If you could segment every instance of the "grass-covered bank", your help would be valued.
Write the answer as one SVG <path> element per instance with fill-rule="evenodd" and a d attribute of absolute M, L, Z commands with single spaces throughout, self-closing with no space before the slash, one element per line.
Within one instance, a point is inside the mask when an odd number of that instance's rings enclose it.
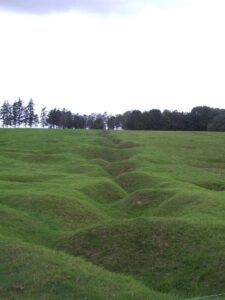
<path fill-rule="evenodd" d="M 225 247 L 225 133 L 175 132 L 148 132 L 59 130 L 21 129 L 0 129 L 0 138 L 0 295 L 5 299 L 104 299 L 179 299 L 200 296 L 225 292 L 225 277 L 224 273 Z"/>

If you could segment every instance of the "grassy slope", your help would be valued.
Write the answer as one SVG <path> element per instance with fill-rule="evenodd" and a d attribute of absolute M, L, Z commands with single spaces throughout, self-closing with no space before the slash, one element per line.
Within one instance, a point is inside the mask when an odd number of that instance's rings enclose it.
<path fill-rule="evenodd" d="M 120 275 L 115 275 L 91 264 L 79 258 L 77 258 L 39 246 L 35 246 L 16 240 L 8 239 L 1 236 L 0 245 L 1 267 L 0 277 L 1 287 L 1 292 L 3 299 L 97 299 L 153 299 L 164 300 L 168 297 L 156 292 L 151 291 L 142 284 L 126 276 Z"/>
<path fill-rule="evenodd" d="M 225 292 L 224 262 L 225 258 L 225 142 L 223 133 L 124 132 L 115 132 L 43 130 L 6 130 L 0 130 L 0 258 L 0 293 L 5 297 L 13 297 L 17 299 L 85 299 L 176 299 L 175 293 L 185 297 Z M 152 290 L 169 294 L 163 295 Z"/>

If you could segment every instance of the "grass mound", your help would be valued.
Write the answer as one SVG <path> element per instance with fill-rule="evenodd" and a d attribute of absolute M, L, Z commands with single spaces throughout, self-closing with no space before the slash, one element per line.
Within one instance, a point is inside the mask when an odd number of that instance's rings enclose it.
<path fill-rule="evenodd" d="M 120 175 L 124 173 L 130 172 L 135 170 L 136 166 L 136 165 L 133 161 L 129 160 L 125 160 L 127 161 L 123 161 L 112 163 L 110 163 L 106 168 L 107 171 L 114 176 L 116 176 Z"/>
<path fill-rule="evenodd" d="M 225 183 L 223 182 L 219 183 L 221 182 L 202 182 L 204 183 L 200 183 L 199 186 L 209 190 L 218 191 L 225 191 Z"/>
<path fill-rule="evenodd" d="M 103 167 L 103 168 L 108 166 L 109 162 L 106 161 L 106 160 L 99 158 L 95 159 L 92 159 L 91 161 L 96 164 L 102 167 Z"/>
<path fill-rule="evenodd" d="M 103 213 L 97 208 L 88 202 L 82 201 L 76 198 L 68 198 L 52 194 L 45 194 L 19 193 L 16 195 L 12 195 L 12 193 L 9 193 L 4 196 L 0 196 L 0 203 L 7 205 L 12 208 L 20 210 L 36 217 L 41 217 L 42 219 L 51 221 L 54 224 L 63 228 L 67 228 L 76 229 L 87 225 L 94 224 L 106 219 Z"/>
<path fill-rule="evenodd" d="M 210 194 L 203 190 L 198 190 L 196 189 L 191 191 L 187 190 L 188 191 L 178 191 L 174 196 L 169 199 L 165 201 L 155 210 L 154 215 L 161 217 L 186 217 L 184 218 L 199 220 L 200 218 L 204 220 L 204 216 L 207 221 L 223 221 L 225 218 L 225 203 L 223 195 L 218 196 L 213 193 Z"/>
<path fill-rule="evenodd" d="M 4 299 L 61 299 L 91 299 L 95 300 L 116 299 L 144 299 L 156 300 L 175 299 L 161 294 L 150 290 L 140 283 L 131 278 L 120 275 L 115 275 L 100 268 L 92 265 L 79 258 L 74 258 L 68 255 L 41 247 L 31 245 L 17 241 L 13 241 L 0 236 L 0 255 L 1 259 L 0 264 L 1 271 L 0 278 L 1 297 Z"/>
<path fill-rule="evenodd" d="M 133 142 L 127 142 L 129 141 L 125 142 L 120 142 L 119 147 L 123 149 L 126 149 L 138 147 L 141 146 L 137 143 Z"/>
<path fill-rule="evenodd" d="M 38 219 L 33 217 L 28 214 L 17 209 L 13 209 L 3 205 L 0 205 L 0 233 L 4 233 L 8 237 L 14 238 L 33 243 L 47 245 L 53 244 L 57 238 L 58 238 L 59 234 L 51 228 L 50 224 L 45 223 Z"/>
<path fill-rule="evenodd" d="M 102 179 L 96 183 L 90 184 L 89 185 L 84 187 L 83 192 L 89 197 L 94 200 L 98 202 L 105 203 L 111 203 L 116 201 L 126 196 L 126 192 L 119 186 L 115 183 L 110 180 Z"/>
<path fill-rule="evenodd" d="M 153 188 L 161 186 L 165 185 L 164 184 L 164 182 L 159 178 L 155 176 L 150 175 L 146 173 L 138 171 L 134 171 L 132 172 L 124 173 L 116 178 L 116 182 L 124 189 L 129 192 L 135 192 L 136 190 L 148 188 Z"/>
<path fill-rule="evenodd" d="M 129 214 L 138 216 L 142 214 L 152 214 L 158 206 L 166 200 L 171 198 L 176 192 L 175 190 L 167 189 L 143 189 L 134 192 L 128 195 L 128 196 L 121 200 L 116 203 L 116 206 Z"/>
<path fill-rule="evenodd" d="M 31 175 L 31 174 L 18 173 L 16 174 L 3 174 L 0 176 L 0 180 L 2 181 L 20 183 L 29 183 L 33 184 L 41 182 L 48 181 L 52 179 L 56 179 L 58 177 L 57 175 L 49 174 L 44 175 L 42 174 L 35 174 L 35 173 Z"/>
<path fill-rule="evenodd" d="M 22 161 L 38 164 L 43 164 L 47 162 L 48 163 L 54 163 L 62 161 L 64 161 L 68 158 L 66 156 L 59 154 L 50 154 L 36 153 L 34 154 L 24 154 L 21 158 Z"/>
<path fill-rule="evenodd" d="M 101 166 L 94 164 L 82 164 L 80 165 L 70 166 L 66 168 L 66 172 L 74 174 L 84 174 L 89 176 L 98 177 L 107 177 L 107 173 Z"/>
<path fill-rule="evenodd" d="M 188 295 L 209 294 L 225 291 L 224 269 L 225 253 L 225 244 L 223 237 L 224 226 L 218 227 L 213 227 L 183 222 L 183 221 L 161 219 L 161 220 L 136 219 L 131 221 L 102 224 L 102 225 L 91 227 L 85 230 L 81 230 L 71 237 L 60 242 L 60 248 L 76 256 L 82 256 L 96 264 L 115 272 L 121 272 L 132 275 L 146 284 L 151 287 L 162 292 L 175 291 Z"/>
<path fill-rule="evenodd" d="M 94 146 L 96 147 L 87 147 L 87 148 L 84 154 L 90 159 L 102 159 L 108 162 L 113 162 L 120 161 L 128 159 L 133 156 L 136 152 L 132 148 L 130 149 L 123 149 L 108 147 L 98 146 Z"/>

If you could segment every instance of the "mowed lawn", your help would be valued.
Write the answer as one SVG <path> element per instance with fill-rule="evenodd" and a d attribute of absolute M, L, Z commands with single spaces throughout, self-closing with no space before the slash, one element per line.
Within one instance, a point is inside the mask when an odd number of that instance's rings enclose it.
<path fill-rule="evenodd" d="M 137 300 L 152 299 L 190 299 L 196 297 L 225 293 L 225 133 L 187 132 L 160 132 L 69 130 L 29 129 L 0 129 L 0 299 L 87 299 L 91 300 L 106 299 L 132 299 Z"/>

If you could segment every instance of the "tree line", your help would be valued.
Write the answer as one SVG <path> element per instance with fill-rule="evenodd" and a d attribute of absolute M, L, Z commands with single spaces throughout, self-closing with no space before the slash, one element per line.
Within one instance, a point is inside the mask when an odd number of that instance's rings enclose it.
<path fill-rule="evenodd" d="M 11 105 L 8 101 L 4 101 L 3 105 L 1 106 L 0 113 L 0 118 L 2 121 L 2 126 L 5 127 L 18 127 L 23 126 L 27 127 L 28 126 L 30 127 L 37 126 L 39 122 L 38 114 L 35 113 L 33 100 L 31 99 L 26 106 L 24 105 L 23 100 L 19 99 L 12 104 Z"/>
<path fill-rule="evenodd" d="M 175 111 L 165 110 L 162 113 L 159 109 L 154 109 L 142 112 L 137 110 L 128 111 L 122 114 L 113 115 L 93 113 L 89 115 L 81 115 L 65 109 L 57 109 L 55 108 L 47 111 L 46 107 L 42 108 L 40 115 L 35 113 L 34 101 L 31 99 L 26 106 L 21 99 L 19 99 L 12 104 L 7 101 L 4 102 L 0 110 L 0 116 L 2 127 L 40 127 L 78 129 L 105 129 L 114 130 L 118 129 L 131 130 L 170 130 L 193 131 L 225 131 L 225 109 L 212 108 L 207 106 L 200 106 L 194 107 L 189 113 Z"/>

